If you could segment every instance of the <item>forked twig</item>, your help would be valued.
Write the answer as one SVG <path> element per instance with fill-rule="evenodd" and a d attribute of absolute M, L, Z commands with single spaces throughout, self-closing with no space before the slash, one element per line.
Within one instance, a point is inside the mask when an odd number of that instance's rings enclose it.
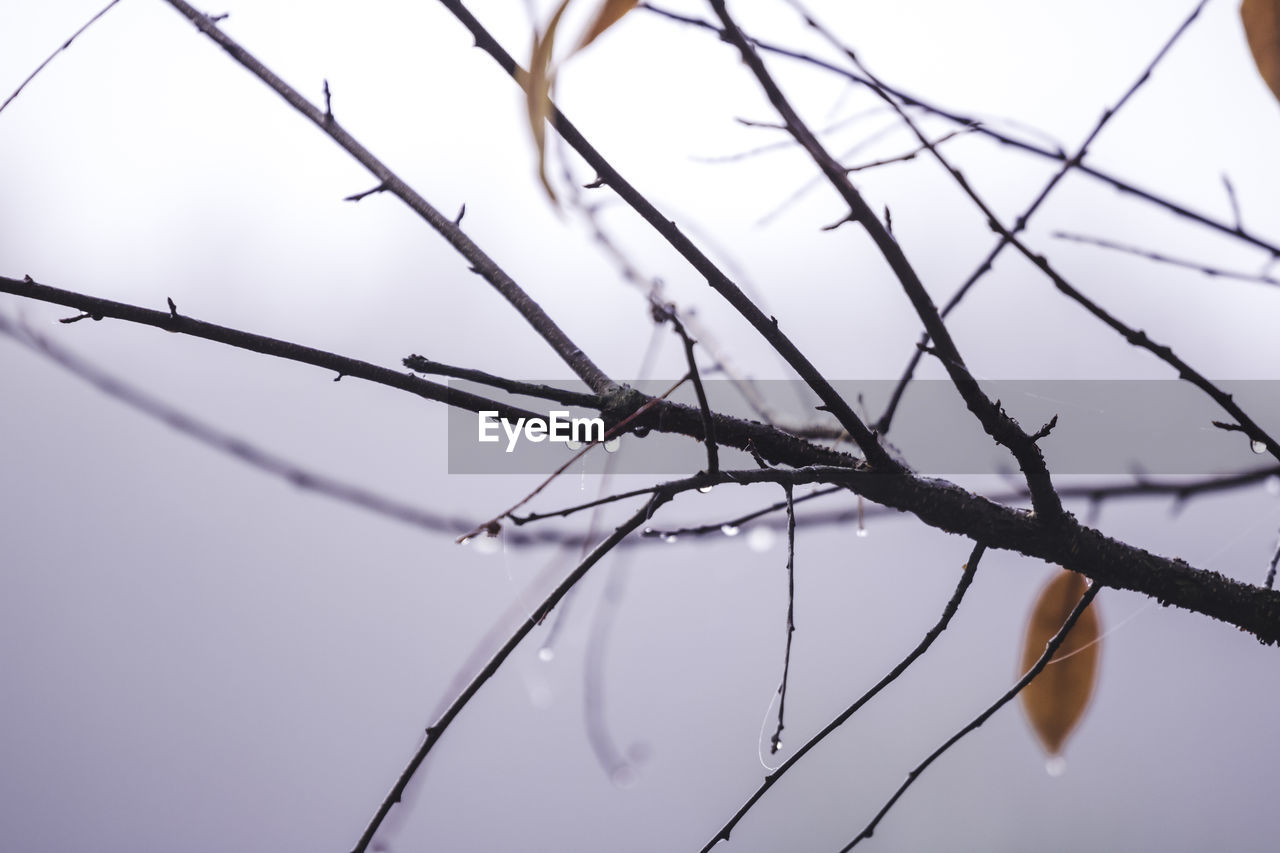
<path fill-rule="evenodd" d="M 906 791 L 932 763 L 966 735 L 978 728 L 1002 707 L 1010 701 L 1038 675 L 1051 660 L 1073 626 L 1101 589 L 1101 585 L 1094 582 L 1089 587 L 1069 615 L 1061 628 L 1048 643 L 1044 652 L 1028 672 L 1012 687 L 994 703 L 944 743 L 911 771 L 906 779 L 860 834 L 842 849 L 840 853 L 846 853 L 861 841 L 871 837 L 880 822 Z"/>

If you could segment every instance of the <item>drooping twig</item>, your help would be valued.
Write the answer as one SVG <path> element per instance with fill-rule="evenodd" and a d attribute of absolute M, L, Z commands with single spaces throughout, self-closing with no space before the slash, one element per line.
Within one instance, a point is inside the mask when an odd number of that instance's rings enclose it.
<path fill-rule="evenodd" d="M 958 583 L 939 620 L 925 635 L 917 646 L 892 670 L 801 747 L 784 763 L 767 775 L 760 786 L 702 849 L 702 853 L 706 853 L 721 840 L 728 840 L 732 831 L 749 811 L 781 778 L 786 772 L 880 692 L 899 677 L 925 652 L 949 625 L 972 581 L 985 548 L 984 544 L 976 543 L 971 553 Z"/>
<path fill-rule="evenodd" d="M 775 731 L 770 740 L 770 752 L 775 755 L 782 747 L 781 735 L 784 727 L 785 708 L 793 634 L 795 630 L 794 613 L 794 603 L 795 591 L 794 574 L 795 532 L 796 528 L 793 489 L 789 484 L 784 486 L 787 509 L 787 596 L 786 637 L 783 672 L 778 691 L 779 700 L 777 724 Z"/>
<path fill-rule="evenodd" d="M 840 851 L 845 853 L 863 840 L 871 837 L 879 824 L 891 808 L 930 765 L 962 738 L 979 727 L 989 718 L 1012 699 L 1044 669 L 1056 652 L 1079 617 L 1090 604 L 1102 587 L 1094 582 L 1084 594 L 1059 631 L 1048 643 L 1044 652 L 1030 670 L 1011 688 L 994 703 L 944 743 L 911 771 L 906 779 L 859 835 Z"/>
<path fill-rule="evenodd" d="M 95 14 L 56 49 L 34 70 L 18 86 L 0 105 L 0 112 L 10 105 L 24 89 L 37 76 L 62 52 L 69 48 L 72 43 L 94 23 L 119 2 L 119 0 L 110 0 L 107 5 Z"/>
<path fill-rule="evenodd" d="M 407 786 L 432 749 L 457 716 L 523 640 L 534 628 L 586 574 L 594 566 L 620 542 L 638 528 L 671 498 L 670 494 L 660 491 L 652 495 L 645 505 L 620 525 L 565 577 L 541 604 L 536 612 L 525 619 L 501 648 L 440 716 L 427 728 L 423 742 L 416 751 L 381 804 L 353 849 L 353 853 L 365 853 L 390 810 L 399 802 Z"/>
<path fill-rule="evenodd" d="M 450 518 L 402 503 L 368 490 L 307 469 L 260 448 L 245 440 L 217 429 L 143 392 L 23 326 L 0 314 L 0 333 L 46 358 L 109 396 L 222 453 L 259 470 L 282 479 L 298 488 L 315 492 L 388 518 L 433 532 L 457 533 L 469 528 L 469 522 L 462 518 Z M 562 535 L 554 533 L 550 536 L 517 534 L 511 544 L 520 545 L 562 541 Z"/>

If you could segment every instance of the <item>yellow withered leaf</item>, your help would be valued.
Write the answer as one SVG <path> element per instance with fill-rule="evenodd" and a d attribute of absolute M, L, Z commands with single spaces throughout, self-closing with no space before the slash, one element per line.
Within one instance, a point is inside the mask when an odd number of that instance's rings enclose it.
<path fill-rule="evenodd" d="M 1060 756 L 1064 744 L 1086 710 L 1094 689 L 1098 666 L 1100 625 L 1095 605 L 1091 605 L 1081 615 L 1047 666 L 1020 693 L 1022 704 L 1032 728 L 1050 756 Z M 1048 583 L 1040 594 L 1032 612 L 1023 649 L 1020 674 L 1027 672 L 1043 654 L 1049 641 L 1060 629 L 1087 589 L 1087 578 L 1064 569 Z"/>
<path fill-rule="evenodd" d="M 1240 12 L 1248 43 L 1259 72 L 1276 97 L 1280 100 L 1280 0 L 1243 0 Z"/>
<path fill-rule="evenodd" d="M 562 16 L 570 0 L 562 0 L 543 33 L 535 32 L 528 73 L 518 76 L 526 91 L 528 116 L 533 137 L 539 178 L 545 190 L 554 203 L 557 199 L 546 174 L 546 123 L 551 111 L 550 97 L 554 82 L 555 71 L 552 67 L 552 61 L 555 35 Z"/>
<path fill-rule="evenodd" d="M 597 13 L 591 25 L 586 31 L 576 50 L 581 50 L 587 46 L 638 4 L 638 0 L 604 0 Z"/>

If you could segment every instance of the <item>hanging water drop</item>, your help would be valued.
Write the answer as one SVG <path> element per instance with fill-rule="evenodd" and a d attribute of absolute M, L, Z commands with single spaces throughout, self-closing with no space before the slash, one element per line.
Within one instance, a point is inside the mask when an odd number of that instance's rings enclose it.
<path fill-rule="evenodd" d="M 1050 757 L 1046 762 L 1045 768 L 1048 775 L 1055 778 L 1062 776 L 1066 771 L 1066 759 L 1060 755 Z"/>
<path fill-rule="evenodd" d="M 734 537 L 738 535 L 741 530 L 735 525 L 726 523 L 721 526 L 721 532 L 727 537 Z"/>
<path fill-rule="evenodd" d="M 548 663 L 554 660 L 555 656 L 554 650 L 549 646 L 544 646 L 539 649 L 538 655 L 539 660 L 545 663 Z"/>
<path fill-rule="evenodd" d="M 565 443 L 568 450 L 575 452 L 582 449 L 583 443 L 573 438 L 569 438 Z"/>
<path fill-rule="evenodd" d="M 713 485 L 708 485 L 703 487 L 699 487 L 697 490 L 699 493 L 706 494 L 711 492 L 714 487 Z"/>
<path fill-rule="evenodd" d="M 661 536 L 662 541 L 668 544 L 675 544 L 678 540 L 678 535 L 673 533 L 668 533 Z"/>
<path fill-rule="evenodd" d="M 618 451 L 620 444 L 620 437 L 614 437 L 603 442 L 603 446 L 606 452 L 612 453 Z"/>
<path fill-rule="evenodd" d="M 1267 446 L 1265 442 L 1256 439 L 1251 442 L 1250 446 L 1253 453 L 1258 454 L 1263 454 L 1267 452 Z"/>
<path fill-rule="evenodd" d="M 766 552 L 773 547 L 776 537 L 775 532 L 770 528 L 762 526 L 758 526 L 752 528 L 748 533 L 746 541 L 749 548 L 754 551 L 760 553 Z"/>
<path fill-rule="evenodd" d="M 856 531 L 855 535 L 859 538 L 866 538 L 868 535 L 868 530 L 864 527 L 859 527 Z"/>
<path fill-rule="evenodd" d="M 499 538 L 492 536 L 484 536 L 476 539 L 475 546 L 476 553 L 484 555 L 490 555 L 496 553 L 500 548 Z"/>

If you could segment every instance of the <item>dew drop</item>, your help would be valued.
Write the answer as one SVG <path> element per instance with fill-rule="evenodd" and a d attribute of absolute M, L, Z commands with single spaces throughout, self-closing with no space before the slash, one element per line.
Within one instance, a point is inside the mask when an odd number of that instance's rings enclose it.
<path fill-rule="evenodd" d="M 565 443 L 568 450 L 575 452 L 582 449 L 583 445 L 580 441 L 570 438 Z"/>
<path fill-rule="evenodd" d="M 661 537 L 662 541 L 668 544 L 675 544 L 679 538 L 677 534 L 672 534 L 663 534 Z"/>
<path fill-rule="evenodd" d="M 617 451 L 620 446 L 620 437 L 614 437 L 603 442 L 603 446 L 606 452 L 612 453 Z"/>
<path fill-rule="evenodd" d="M 1267 452 L 1267 446 L 1265 442 L 1260 440 L 1255 440 L 1251 441 L 1250 446 L 1253 453 L 1258 454 L 1263 454 Z"/>
<path fill-rule="evenodd" d="M 723 534 L 728 537 L 734 537 L 739 534 L 740 530 L 737 526 L 730 524 L 723 524 L 720 529 Z"/>
<path fill-rule="evenodd" d="M 1062 776 L 1066 771 L 1066 760 L 1061 756 L 1054 756 L 1047 759 L 1045 767 L 1048 775 L 1055 778 Z"/>
<path fill-rule="evenodd" d="M 766 552 L 772 548 L 776 539 L 776 534 L 772 529 L 762 526 L 758 526 L 752 528 L 747 535 L 746 541 L 749 548 L 754 551 L 760 553 Z"/>
<path fill-rule="evenodd" d="M 861 527 L 856 530 L 856 536 L 859 538 L 865 538 L 868 536 L 868 532 L 865 527 Z"/>
<path fill-rule="evenodd" d="M 478 554 L 489 555 L 496 553 L 500 550 L 500 542 L 498 537 L 484 536 L 476 539 L 474 548 Z"/>
<path fill-rule="evenodd" d="M 548 663 L 554 660 L 555 656 L 554 650 L 548 646 L 544 646 L 539 649 L 538 654 L 539 660 L 545 663 Z"/>
<path fill-rule="evenodd" d="M 707 486 L 701 487 L 697 489 L 698 492 L 704 494 L 710 493 L 714 487 L 712 484 Z"/>
<path fill-rule="evenodd" d="M 470 545 L 473 537 L 467 537 L 458 541 L 458 545 L 466 546 Z"/>

